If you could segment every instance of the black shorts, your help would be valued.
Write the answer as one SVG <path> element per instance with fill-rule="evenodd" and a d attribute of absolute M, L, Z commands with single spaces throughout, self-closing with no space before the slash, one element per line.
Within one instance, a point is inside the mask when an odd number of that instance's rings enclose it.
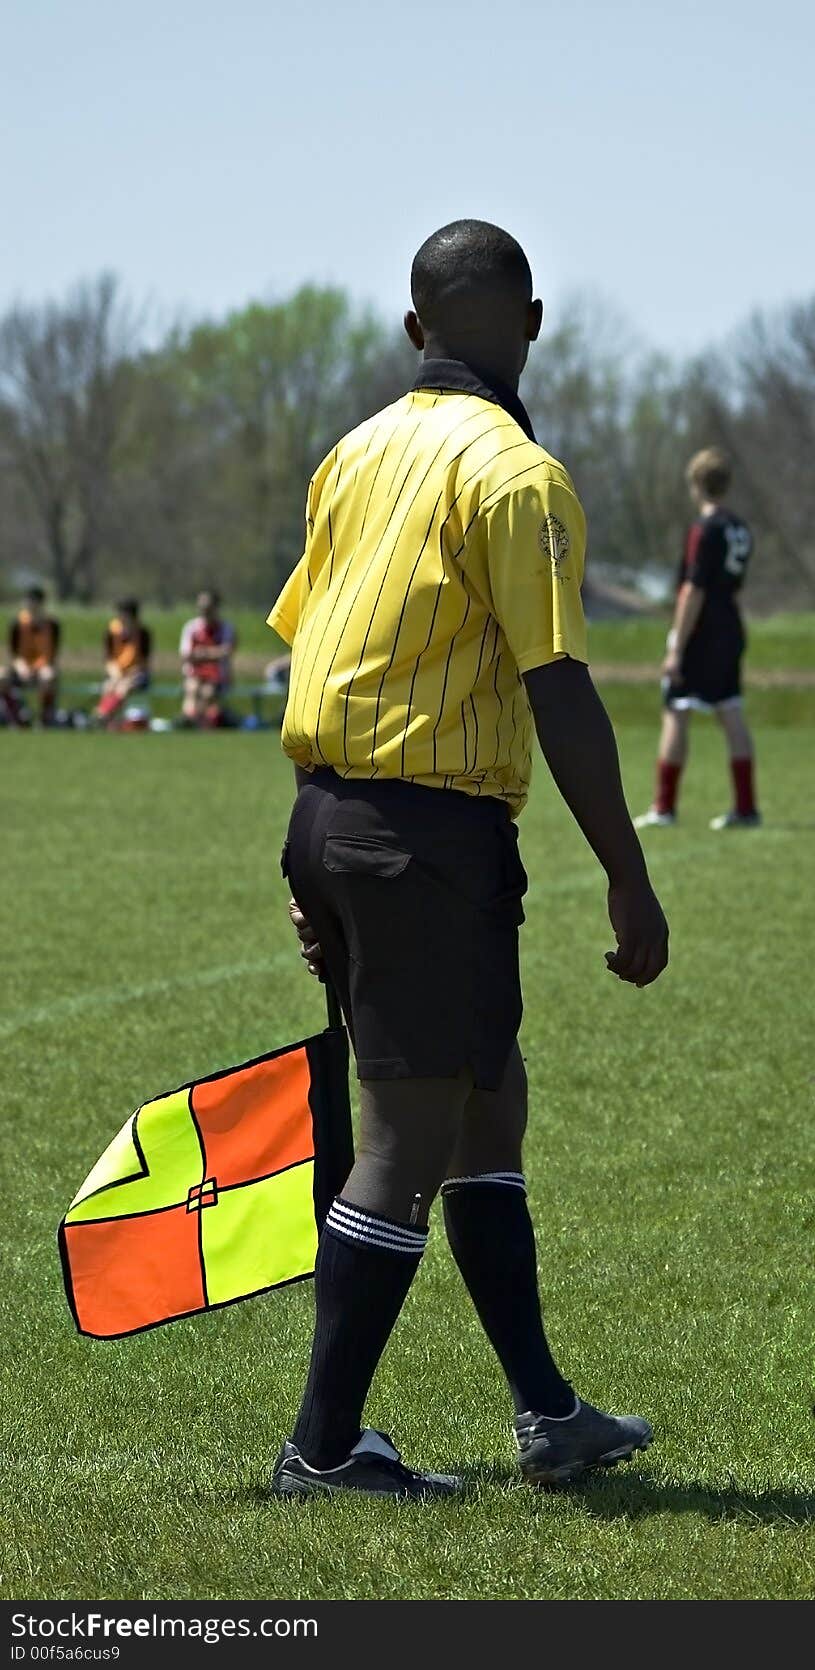
<path fill-rule="evenodd" d="M 338 993 L 355 1052 L 359 1079 L 453 1077 L 469 1066 L 479 1088 L 498 1089 L 522 1016 L 518 929 L 524 918 L 522 901 L 528 882 L 518 851 L 517 831 L 505 802 L 393 780 L 344 780 L 328 769 L 314 771 L 296 798 L 281 859 L 282 869 L 321 946 L 328 974 Z"/>
<path fill-rule="evenodd" d="M 742 650 L 740 645 L 700 645 L 697 650 L 692 641 L 685 653 L 680 678 L 662 683 L 664 707 L 680 711 L 687 710 L 709 711 L 719 706 L 739 704 L 741 697 L 741 668 Z"/>

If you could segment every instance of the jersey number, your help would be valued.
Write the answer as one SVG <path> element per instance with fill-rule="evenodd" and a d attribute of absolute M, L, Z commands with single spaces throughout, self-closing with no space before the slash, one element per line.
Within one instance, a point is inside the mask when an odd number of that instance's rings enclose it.
<path fill-rule="evenodd" d="M 724 565 L 727 572 L 735 577 L 740 578 L 743 574 L 745 566 L 751 550 L 751 537 L 747 528 L 730 524 L 726 527 L 725 534 L 727 548 Z"/>

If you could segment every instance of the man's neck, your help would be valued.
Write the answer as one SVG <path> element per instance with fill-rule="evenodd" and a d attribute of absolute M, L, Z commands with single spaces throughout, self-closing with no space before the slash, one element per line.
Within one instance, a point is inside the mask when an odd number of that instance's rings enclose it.
<path fill-rule="evenodd" d="M 423 354 L 423 360 L 455 360 L 465 364 L 487 383 L 497 382 L 517 394 L 519 383 L 519 375 L 515 370 L 502 361 L 500 356 L 496 357 L 478 350 L 455 350 L 437 340 L 427 339 Z"/>

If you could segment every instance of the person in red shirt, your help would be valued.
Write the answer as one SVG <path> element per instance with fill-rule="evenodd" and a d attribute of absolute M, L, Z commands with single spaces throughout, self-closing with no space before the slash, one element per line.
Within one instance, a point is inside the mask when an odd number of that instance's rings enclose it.
<path fill-rule="evenodd" d="M 114 726 L 128 697 L 137 691 L 146 689 L 149 685 L 152 642 L 150 633 L 140 620 L 140 604 L 135 598 L 125 598 L 116 605 L 116 613 L 109 623 L 105 634 L 104 649 L 106 675 L 95 718 L 108 727 Z"/>
<path fill-rule="evenodd" d="M 10 664 L 0 669 L 0 706 L 4 706 L 9 722 L 20 727 L 25 721 L 19 698 L 21 693 L 35 692 L 39 695 L 40 715 L 44 726 L 53 723 L 57 692 L 58 657 L 60 641 L 60 623 L 45 612 L 45 591 L 40 586 L 31 586 L 25 594 L 24 601 L 9 629 L 8 640 Z"/>
<path fill-rule="evenodd" d="M 224 723 L 224 697 L 231 683 L 233 654 L 236 646 L 236 635 L 233 627 L 220 616 L 220 595 L 211 589 L 200 593 L 197 599 L 198 614 L 186 623 L 182 631 L 180 644 L 183 678 L 183 717 L 187 723 L 206 728 L 212 728 Z"/>
<path fill-rule="evenodd" d="M 650 809 L 634 821 L 637 828 L 674 826 L 679 782 L 687 757 L 691 712 L 713 712 L 722 727 L 728 748 L 734 799 L 733 808 L 711 820 L 711 829 L 755 828 L 761 821 L 754 792 L 754 745 L 742 711 L 741 665 L 746 639 L 738 601 L 753 543 L 749 526 L 723 503 L 730 481 L 730 462 L 718 448 L 708 448 L 692 456 L 686 474 L 690 493 L 698 513 L 689 530 L 678 575 L 675 611 L 663 668 L 664 714 L 657 761 L 655 799 Z"/>

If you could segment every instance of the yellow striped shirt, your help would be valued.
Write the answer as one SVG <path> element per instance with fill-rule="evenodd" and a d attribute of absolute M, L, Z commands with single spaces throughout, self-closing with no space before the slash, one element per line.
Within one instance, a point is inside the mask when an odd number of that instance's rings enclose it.
<path fill-rule="evenodd" d="M 568 474 L 485 389 L 483 394 L 418 387 L 347 435 L 318 468 L 309 486 L 305 551 L 267 619 L 292 648 L 292 666 L 281 741 L 286 754 L 304 769 L 327 764 L 345 779 L 393 777 L 505 799 L 516 816 L 528 796 L 534 727 L 521 673 L 566 655 L 586 662 L 586 635 L 580 596 L 585 547 L 585 518 Z"/>

